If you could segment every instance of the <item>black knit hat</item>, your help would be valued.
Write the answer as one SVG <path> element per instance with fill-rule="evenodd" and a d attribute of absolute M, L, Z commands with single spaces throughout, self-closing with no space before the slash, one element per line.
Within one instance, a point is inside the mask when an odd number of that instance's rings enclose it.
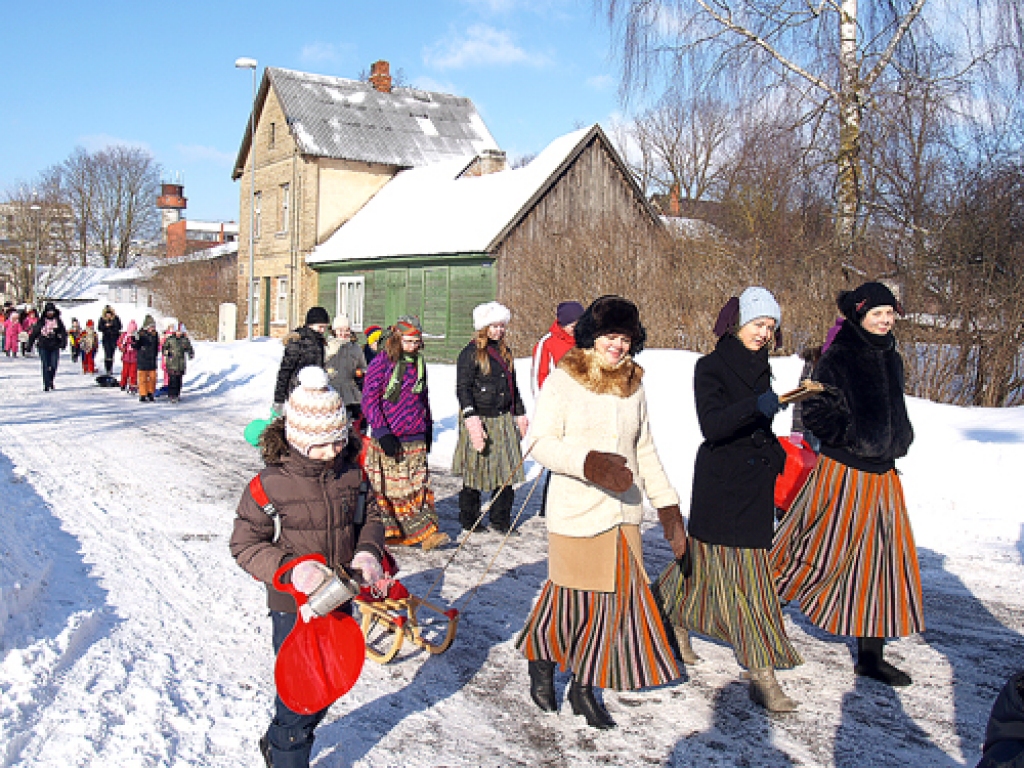
<path fill-rule="evenodd" d="M 306 314 L 305 323 L 308 326 L 316 324 L 321 324 L 330 325 L 331 321 L 330 317 L 326 309 L 320 306 L 316 306 L 309 309 Z"/>
<path fill-rule="evenodd" d="M 904 313 L 903 307 L 890 289 L 880 282 L 867 282 L 851 291 L 842 291 L 837 298 L 837 305 L 840 312 L 848 319 L 858 324 L 870 310 L 880 306 L 892 306 L 901 317 Z"/>
<path fill-rule="evenodd" d="M 593 348 L 596 338 L 602 335 L 621 334 L 628 336 L 631 342 L 629 353 L 634 356 L 642 352 L 646 339 L 646 332 L 640 321 L 639 310 L 632 301 L 618 296 L 608 295 L 596 299 L 584 312 L 577 322 L 574 331 L 577 347 L 584 349 Z"/>

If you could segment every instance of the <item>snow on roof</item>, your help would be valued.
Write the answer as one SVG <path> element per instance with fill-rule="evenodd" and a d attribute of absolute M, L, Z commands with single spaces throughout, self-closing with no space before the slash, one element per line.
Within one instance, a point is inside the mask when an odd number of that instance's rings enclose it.
<path fill-rule="evenodd" d="M 58 267 L 40 266 L 38 280 L 40 297 L 57 301 L 101 300 L 105 298 L 107 284 L 126 273 L 138 270 L 126 269 L 90 267 Z"/>
<path fill-rule="evenodd" d="M 572 155 L 575 149 L 598 129 L 596 125 L 558 137 L 525 167 L 474 177 L 459 177 L 472 159 L 465 158 L 400 172 L 387 184 L 351 219 L 306 258 L 309 264 L 383 257 L 487 252 L 496 245 L 495 241 L 533 197 Z"/>
<path fill-rule="evenodd" d="M 264 101 L 271 83 L 302 154 L 406 167 L 416 167 L 455 157 L 474 156 L 486 149 L 499 149 L 470 98 L 397 86 L 390 93 L 380 92 L 366 82 L 272 67 L 268 67 L 260 89 L 259 100 Z M 234 171 L 234 178 L 240 176 L 247 156 L 249 136 L 248 123 Z"/>

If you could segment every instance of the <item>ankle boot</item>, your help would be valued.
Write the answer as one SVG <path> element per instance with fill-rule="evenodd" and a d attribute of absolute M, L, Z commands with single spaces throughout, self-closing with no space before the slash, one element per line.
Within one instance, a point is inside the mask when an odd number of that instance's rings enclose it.
<path fill-rule="evenodd" d="M 530 680 L 530 695 L 535 704 L 542 710 L 546 712 L 557 712 L 557 703 L 554 685 L 554 678 L 555 662 L 543 660 L 532 661 L 528 662 L 528 669 Z"/>
<path fill-rule="evenodd" d="M 750 669 L 749 695 L 752 701 L 772 712 L 782 713 L 794 711 L 798 707 L 798 703 L 783 692 L 776 679 L 773 667 Z"/>
<path fill-rule="evenodd" d="M 692 646 L 690 636 L 688 630 L 682 627 L 674 626 L 674 633 L 678 649 L 680 658 L 686 665 L 694 665 L 700 662 L 701 658 L 697 655 Z"/>
<path fill-rule="evenodd" d="M 911 685 L 912 681 L 909 675 L 883 660 L 884 638 L 858 638 L 858 656 L 854 671 L 858 675 L 872 678 L 893 687 L 902 687 Z"/>
<path fill-rule="evenodd" d="M 592 686 L 579 684 L 574 677 L 570 686 L 567 697 L 569 701 L 574 715 L 583 715 L 586 719 L 588 726 L 604 730 L 615 727 L 615 723 L 611 716 L 597 700 Z"/>
<path fill-rule="evenodd" d="M 514 500 L 514 492 L 511 487 L 506 487 L 493 498 L 489 511 L 491 528 L 502 534 L 509 533 L 511 526 L 511 511 Z"/>
<path fill-rule="evenodd" d="M 460 523 L 464 531 L 472 529 L 477 520 L 480 516 L 480 490 L 464 487 L 459 492 Z M 476 531 L 483 532 L 487 530 L 486 526 L 482 521 L 476 526 Z"/>

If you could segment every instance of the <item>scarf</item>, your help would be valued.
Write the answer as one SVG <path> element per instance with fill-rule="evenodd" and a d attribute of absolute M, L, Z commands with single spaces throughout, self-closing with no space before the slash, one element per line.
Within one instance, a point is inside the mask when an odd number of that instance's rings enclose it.
<path fill-rule="evenodd" d="M 389 381 L 385 389 L 384 398 L 392 403 L 397 403 L 401 393 L 402 383 L 408 365 L 416 365 L 417 379 L 411 391 L 415 394 L 419 394 L 423 391 L 425 383 L 425 362 L 423 357 L 420 353 L 410 354 L 403 353 L 393 368 Z"/>

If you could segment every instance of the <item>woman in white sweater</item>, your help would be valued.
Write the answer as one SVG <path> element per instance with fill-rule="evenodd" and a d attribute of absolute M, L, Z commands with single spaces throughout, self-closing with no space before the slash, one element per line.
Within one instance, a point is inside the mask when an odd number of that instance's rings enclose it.
<path fill-rule="evenodd" d="M 617 296 L 605 296 L 595 301 L 579 320 L 575 330 L 576 343 L 548 378 L 538 400 L 531 432 L 534 458 L 552 472 L 546 519 L 549 535 L 549 577 L 517 643 L 529 661 L 532 699 L 543 711 L 557 710 L 553 681 L 556 664 L 574 675 L 567 696 L 574 714 L 584 714 L 590 727 L 611 728 L 615 723 L 594 695 L 594 688 L 627 690 L 663 684 L 680 676 L 643 565 L 640 531 L 645 493 L 656 508 L 677 558 L 682 556 L 686 547 L 678 496 L 667 479 L 650 434 L 641 368 L 631 358 L 641 350 L 646 336 L 635 304 Z"/>

